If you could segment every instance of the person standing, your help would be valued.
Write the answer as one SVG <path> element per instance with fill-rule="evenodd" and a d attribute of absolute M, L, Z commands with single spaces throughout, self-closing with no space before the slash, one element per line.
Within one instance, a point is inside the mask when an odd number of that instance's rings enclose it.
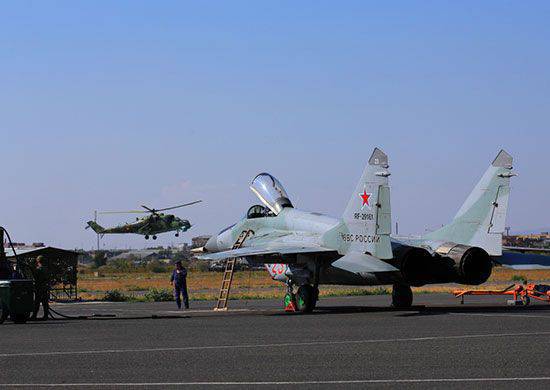
<path fill-rule="evenodd" d="M 47 320 L 49 313 L 49 294 L 50 286 L 49 275 L 47 270 L 43 264 L 44 259 L 41 255 L 36 258 L 36 267 L 33 273 L 34 280 L 35 284 L 35 291 L 34 310 L 31 319 L 36 320 L 39 309 L 41 303 L 43 308 L 43 315 L 42 319 Z"/>
<path fill-rule="evenodd" d="M 183 297 L 183 301 L 185 309 L 189 309 L 189 301 L 187 287 L 186 279 L 187 275 L 187 271 L 180 261 L 176 262 L 176 267 L 173 272 L 170 281 L 174 288 L 174 294 L 178 308 L 181 309 L 182 303 L 181 296 Z"/>
<path fill-rule="evenodd" d="M 15 264 L 14 263 L 12 270 L 11 279 L 14 280 L 21 279 L 23 278 L 21 274 L 18 269 L 17 265 Z"/>

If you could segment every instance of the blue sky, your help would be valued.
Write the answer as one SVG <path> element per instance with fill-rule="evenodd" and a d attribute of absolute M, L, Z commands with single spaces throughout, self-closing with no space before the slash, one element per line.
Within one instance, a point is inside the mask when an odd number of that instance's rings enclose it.
<path fill-rule="evenodd" d="M 143 203 L 160 207 L 201 198 L 205 203 L 176 212 L 197 226 L 178 240 L 168 235 L 159 240 L 160 245 L 189 240 L 192 235 L 212 233 L 237 220 L 255 200 L 247 185 L 257 172 L 269 171 L 282 181 L 297 207 L 340 216 L 374 146 L 379 146 L 390 156 L 393 218 L 399 221 L 401 233 L 419 233 L 448 222 L 501 147 L 513 154 L 518 177 L 514 178 L 508 223 L 515 231 L 550 227 L 548 206 L 550 153 L 550 2 L 465 1 L 377 2 L 359 1 L 189 2 L 173 1 L 4 2 L 0 16 L 0 132 L 2 143 L 2 189 L 0 193 L 0 221 L 17 241 L 43 241 L 56 246 L 91 248 L 96 236 L 83 227 L 95 210 L 132 209 Z M 143 247 L 146 241 L 139 237 L 106 237 L 105 247 Z M 120 215 L 99 220 L 106 225 L 126 220 Z"/>

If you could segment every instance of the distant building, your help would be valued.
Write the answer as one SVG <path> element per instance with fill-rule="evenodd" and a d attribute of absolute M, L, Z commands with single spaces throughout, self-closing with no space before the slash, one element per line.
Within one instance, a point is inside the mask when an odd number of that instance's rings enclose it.
<path fill-rule="evenodd" d="M 200 236 L 194 237 L 192 239 L 192 248 L 199 248 L 204 246 L 211 237 L 210 235 L 204 235 Z"/>
<path fill-rule="evenodd" d="M 160 253 L 158 249 L 142 249 L 140 250 L 134 250 L 128 251 L 112 257 L 108 259 L 108 261 L 117 260 L 133 260 L 139 262 L 151 259 Z"/>
<path fill-rule="evenodd" d="M 29 249 L 44 248 L 45 244 L 41 242 L 37 242 L 30 244 L 13 242 L 12 244 L 14 248 L 24 249 L 25 250 Z M 4 243 L 4 247 L 6 248 L 11 247 L 11 246 L 7 240 L 5 240 Z"/>
<path fill-rule="evenodd" d="M 529 234 L 511 235 L 503 237 L 503 245 L 508 246 L 515 246 L 524 247 L 539 248 L 550 247 L 550 232 L 540 232 L 542 233 Z"/>
<path fill-rule="evenodd" d="M 550 239 L 550 232 L 542 232 L 538 234 L 534 234 L 516 235 L 517 239 L 524 240 L 539 240 Z"/>

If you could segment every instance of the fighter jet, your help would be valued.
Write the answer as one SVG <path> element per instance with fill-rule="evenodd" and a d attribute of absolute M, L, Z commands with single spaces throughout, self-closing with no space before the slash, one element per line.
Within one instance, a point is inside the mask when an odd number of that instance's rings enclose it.
<path fill-rule="evenodd" d="M 320 214 L 295 209 L 287 193 L 279 181 L 267 172 L 256 176 L 249 187 L 262 203 L 251 207 L 244 219 L 223 230 L 207 242 L 204 249 L 207 253 L 199 257 L 206 260 L 219 260 L 235 257 L 244 257 L 249 263 L 264 263 L 273 278 L 287 284 L 287 292 L 284 299 L 285 306 L 292 305 L 300 312 L 309 312 L 313 310 L 317 302 L 320 284 L 356 285 L 393 285 L 392 304 L 395 308 L 412 306 L 413 298 L 411 287 L 434 283 L 482 284 L 491 276 L 493 262 L 503 258 L 501 239 L 504 228 L 512 171 L 512 157 L 502 150 L 483 176 L 451 223 L 434 232 L 416 237 L 391 237 L 391 217 L 388 157 L 377 147 L 372 154 L 341 218 L 337 219 Z M 509 259 L 508 266 L 518 261 Z"/>

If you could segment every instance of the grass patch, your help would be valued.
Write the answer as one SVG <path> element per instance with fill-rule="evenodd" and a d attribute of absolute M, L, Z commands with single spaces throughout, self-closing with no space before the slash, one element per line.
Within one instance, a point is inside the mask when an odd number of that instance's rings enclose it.
<path fill-rule="evenodd" d="M 143 291 L 146 289 L 137 285 L 127 285 L 125 288 L 126 291 L 136 292 L 137 291 Z"/>
<path fill-rule="evenodd" d="M 83 299 L 100 300 L 106 295 L 109 300 L 116 299 L 120 301 L 144 301 L 148 299 L 155 300 L 172 299 L 171 288 L 168 275 L 151 272 L 135 272 L 110 274 L 98 277 L 90 273 L 79 275 L 79 290 Z M 257 271 L 235 271 L 230 299 L 281 299 L 285 292 L 284 284 L 272 280 L 267 272 L 261 270 Z M 217 300 L 223 272 L 206 272 L 189 270 L 187 284 L 191 300 Z M 550 281 L 550 270 L 522 270 L 520 274 L 513 270 L 502 267 L 495 267 L 489 281 L 478 288 L 489 289 L 498 289 L 508 286 L 511 282 L 522 283 L 524 279 L 533 282 L 537 281 L 543 282 Z M 320 297 L 383 295 L 391 294 L 391 286 L 369 287 L 329 286 L 321 286 Z M 442 284 L 438 285 L 428 285 L 413 289 L 413 293 L 450 293 L 454 290 L 471 288 L 474 286 L 464 286 L 456 284 Z M 139 293 L 145 292 L 148 298 Z"/>
<path fill-rule="evenodd" d="M 118 290 L 111 290 L 106 292 L 102 300 L 104 301 L 113 302 L 123 302 L 134 301 L 135 297 L 127 295 Z"/>
<path fill-rule="evenodd" d="M 160 302 L 173 301 L 174 299 L 173 294 L 169 291 L 165 289 L 158 289 L 152 288 L 147 291 L 144 295 L 144 300 L 150 302 Z"/>

